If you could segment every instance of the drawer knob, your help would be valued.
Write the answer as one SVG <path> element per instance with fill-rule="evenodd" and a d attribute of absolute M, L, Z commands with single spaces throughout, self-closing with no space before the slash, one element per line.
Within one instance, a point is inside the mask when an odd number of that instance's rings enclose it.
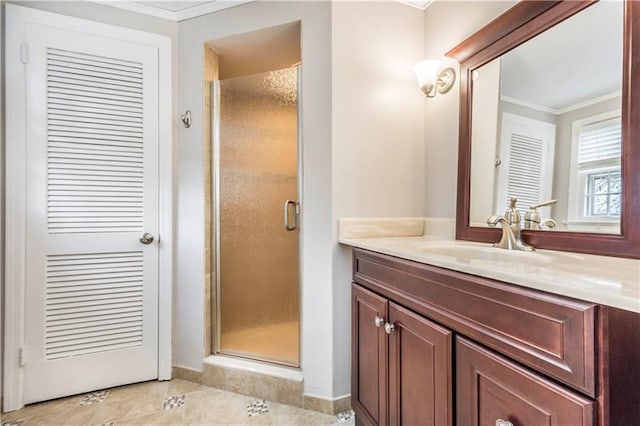
<path fill-rule="evenodd" d="M 374 320 L 376 327 L 381 327 L 384 323 L 385 322 L 384 318 L 377 316 L 376 316 Z"/>
<path fill-rule="evenodd" d="M 497 419 L 495 423 L 495 426 L 514 426 L 512 422 L 500 419 Z"/>
<path fill-rule="evenodd" d="M 395 326 L 393 324 L 387 323 L 386 323 L 384 327 L 387 334 L 391 334 L 395 329 Z"/>

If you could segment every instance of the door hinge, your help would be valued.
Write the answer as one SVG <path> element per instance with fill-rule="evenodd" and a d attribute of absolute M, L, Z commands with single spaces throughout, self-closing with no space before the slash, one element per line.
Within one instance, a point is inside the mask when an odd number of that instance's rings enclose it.
<path fill-rule="evenodd" d="M 22 43 L 21 46 L 21 61 L 23 64 L 27 64 L 29 61 L 29 45 L 26 43 Z"/>
<path fill-rule="evenodd" d="M 19 366 L 21 367 L 25 367 L 27 362 L 27 352 L 26 347 L 20 347 L 19 350 Z"/>

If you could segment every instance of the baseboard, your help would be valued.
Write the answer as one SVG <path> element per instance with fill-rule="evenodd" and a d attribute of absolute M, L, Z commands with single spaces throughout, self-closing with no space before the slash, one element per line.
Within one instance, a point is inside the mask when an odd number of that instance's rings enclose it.
<path fill-rule="evenodd" d="M 202 371 L 200 371 L 186 367 L 178 366 L 172 366 L 172 378 L 185 380 L 196 383 L 202 384 Z"/>
<path fill-rule="evenodd" d="M 334 415 L 351 409 L 350 395 L 345 396 L 332 399 L 328 399 L 310 395 L 303 395 L 303 408 L 310 410 L 332 415 Z"/>

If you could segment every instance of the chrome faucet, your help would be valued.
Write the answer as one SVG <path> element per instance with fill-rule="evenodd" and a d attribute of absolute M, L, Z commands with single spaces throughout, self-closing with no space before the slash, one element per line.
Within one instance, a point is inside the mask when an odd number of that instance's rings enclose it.
<path fill-rule="evenodd" d="M 492 245 L 494 247 L 512 250 L 534 251 L 534 247 L 527 244 L 521 239 L 521 222 L 520 213 L 517 211 L 516 206 L 517 199 L 511 197 L 510 202 L 510 206 L 505 213 L 505 216 L 492 215 L 487 221 L 487 224 L 491 227 L 495 227 L 499 222 L 502 229 L 502 235 L 500 241 Z"/>

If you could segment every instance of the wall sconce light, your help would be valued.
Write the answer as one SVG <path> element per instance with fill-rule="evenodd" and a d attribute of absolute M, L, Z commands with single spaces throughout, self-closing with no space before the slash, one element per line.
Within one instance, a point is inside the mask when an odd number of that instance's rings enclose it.
<path fill-rule="evenodd" d="M 448 67 L 440 71 L 441 65 L 440 61 L 436 60 L 423 60 L 415 65 L 413 69 L 417 77 L 419 86 L 427 98 L 435 97 L 437 92 L 443 94 L 449 92 L 455 81 L 455 72 L 453 68 Z"/>

